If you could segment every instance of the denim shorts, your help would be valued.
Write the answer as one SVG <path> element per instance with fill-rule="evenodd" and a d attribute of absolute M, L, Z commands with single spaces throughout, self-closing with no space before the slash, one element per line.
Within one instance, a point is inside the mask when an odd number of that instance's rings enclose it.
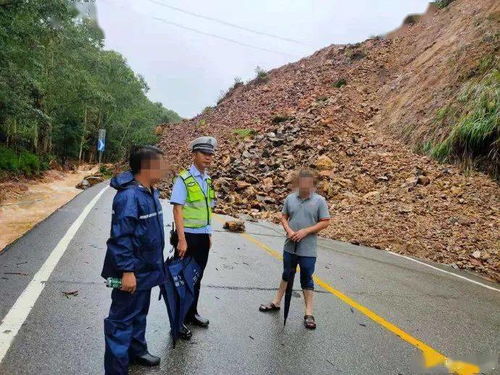
<path fill-rule="evenodd" d="M 300 278 L 301 286 L 303 290 L 314 290 L 314 283 L 312 278 L 315 269 L 316 257 L 309 257 L 296 255 L 285 251 L 283 254 L 283 264 L 284 268 L 282 277 L 283 281 L 287 281 L 291 270 L 296 269 L 297 265 L 301 266 L 300 267 Z"/>

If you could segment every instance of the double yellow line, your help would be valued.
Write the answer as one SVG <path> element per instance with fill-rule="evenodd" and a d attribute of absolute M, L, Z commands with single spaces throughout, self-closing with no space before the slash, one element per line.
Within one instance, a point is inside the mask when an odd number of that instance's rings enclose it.
<path fill-rule="evenodd" d="M 417 348 L 422 352 L 424 360 L 424 365 L 429 368 L 441 365 L 445 366 L 451 374 L 462 375 L 474 375 L 480 373 L 480 368 L 474 364 L 453 360 L 447 357 L 423 342 L 419 340 L 383 318 L 371 310 L 352 299 L 334 288 L 329 284 L 318 277 L 314 276 L 314 281 L 322 288 L 338 298 L 348 305 L 357 310 L 386 329 L 399 337 L 403 340 Z M 246 233 L 240 233 L 242 237 L 255 244 L 272 256 L 277 259 L 282 259 L 281 253 L 273 249 L 260 241 L 256 238 Z M 222 221 L 222 219 L 217 217 L 217 220 Z"/>

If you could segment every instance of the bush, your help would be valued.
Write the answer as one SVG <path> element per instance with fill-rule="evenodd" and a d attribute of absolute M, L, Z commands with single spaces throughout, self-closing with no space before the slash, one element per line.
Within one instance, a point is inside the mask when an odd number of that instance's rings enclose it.
<path fill-rule="evenodd" d="M 103 176 L 108 178 L 113 176 L 113 171 L 112 171 L 105 166 L 106 165 L 101 165 L 99 169 L 99 171 Z"/>
<path fill-rule="evenodd" d="M 403 25 L 411 25 L 415 24 L 420 20 L 421 16 L 422 15 L 414 14 L 410 14 L 412 15 L 408 15 L 403 21 Z"/>
<path fill-rule="evenodd" d="M 337 80 L 333 85 L 333 87 L 338 88 L 340 88 L 346 85 L 347 84 L 346 80 L 342 78 L 342 79 Z"/>
<path fill-rule="evenodd" d="M 22 151 L 19 153 L 17 153 L 13 150 L 4 146 L 0 146 L 0 170 L 17 173 L 21 173 L 29 176 L 40 173 L 41 170 L 48 168 L 48 166 L 46 163 L 42 163 L 37 155 L 27 151 Z"/>
<path fill-rule="evenodd" d="M 18 170 L 19 163 L 17 154 L 12 150 L 4 146 L 0 146 L 0 170 L 3 170 L 10 171 L 14 172 Z"/>
<path fill-rule="evenodd" d="M 446 7 L 454 1 L 456 0 L 437 0 L 431 3 L 433 4 L 439 8 L 442 9 Z"/>
<path fill-rule="evenodd" d="M 264 83 L 268 81 L 269 77 L 267 72 L 258 66 L 257 66 L 255 70 L 256 74 L 256 82 L 259 83 Z"/>
<path fill-rule="evenodd" d="M 252 136 L 256 134 L 256 131 L 252 129 L 237 129 L 233 131 L 234 134 L 240 137 L 244 138 Z"/>
<path fill-rule="evenodd" d="M 19 170 L 24 174 L 29 176 L 31 175 L 40 173 L 41 168 L 41 164 L 39 159 L 37 155 L 31 153 L 23 150 L 19 156 Z"/>

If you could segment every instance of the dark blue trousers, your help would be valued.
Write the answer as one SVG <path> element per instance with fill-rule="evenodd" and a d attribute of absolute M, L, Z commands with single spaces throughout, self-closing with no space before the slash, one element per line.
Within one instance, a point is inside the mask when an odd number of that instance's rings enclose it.
<path fill-rule="evenodd" d="M 128 371 L 129 360 L 130 360 L 147 352 L 147 345 L 145 339 L 146 323 L 146 319 L 150 303 L 151 290 L 137 291 L 133 294 L 116 289 L 113 289 L 111 296 L 112 300 L 109 315 L 104 321 L 105 345 L 105 375 L 126 375 Z"/>
<path fill-rule="evenodd" d="M 210 247 L 210 236 L 207 234 L 201 234 L 185 233 L 186 241 L 188 246 L 187 251 L 187 256 L 192 256 L 201 269 L 201 274 L 195 286 L 195 296 L 194 301 L 190 309 L 187 314 L 187 318 L 192 317 L 196 314 L 198 314 L 197 307 L 199 299 L 200 293 L 201 283 L 203 276 L 204 270 L 207 265 Z"/>
<path fill-rule="evenodd" d="M 299 256 L 285 251 L 283 253 L 283 264 L 284 268 L 282 276 L 282 280 L 288 282 L 288 278 L 291 271 L 296 269 L 297 265 L 301 266 L 300 267 L 300 278 L 301 286 L 303 290 L 314 290 L 314 285 L 313 276 L 315 268 L 316 257 Z"/>

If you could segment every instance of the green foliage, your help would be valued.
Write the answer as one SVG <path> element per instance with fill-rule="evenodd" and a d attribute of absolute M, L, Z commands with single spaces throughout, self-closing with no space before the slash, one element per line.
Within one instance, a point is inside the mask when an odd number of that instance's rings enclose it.
<path fill-rule="evenodd" d="M 338 88 L 340 88 L 346 85 L 347 84 L 346 80 L 342 78 L 342 79 L 337 80 L 333 85 L 333 87 Z"/>
<path fill-rule="evenodd" d="M 491 54 L 493 55 L 488 55 L 483 57 L 477 64 L 477 65 L 465 74 L 462 74 L 460 77 L 461 80 L 466 80 L 470 79 L 474 77 L 481 76 L 483 75 L 495 67 L 499 58 L 498 56 Z M 496 40 L 496 41 L 500 42 L 500 41 Z"/>
<path fill-rule="evenodd" d="M 268 73 L 260 67 L 258 65 L 255 70 L 256 74 L 256 82 L 259 83 L 266 83 L 269 79 Z"/>
<path fill-rule="evenodd" d="M 47 165 L 41 162 L 38 156 L 25 150 L 18 153 L 11 149 L 0 144 L 0 170 L 3 170 L 19 174 L 23 174 L 27 176 L 38 174 L 41 170 L 46 169 Z"/>
<path fill-rule="evenodd" d="M 442 9 L 446 7 L 454 1 L 456 0 L 435 0 L 437 1 L 433 1 L 432 4 L 436 5 L 438 8 Z"/>
<path fill-rule="evenodd" d="M 256 133 L 256 131 L 252 129 L 236 129 L 232 132 L 236 135 L 242 138 L 250 137 L 255 135 Z"/>
<path fill-rule="evenodd" d="M 446 106 L 437 110 L 436 115 L 435 117 L 437 121 L 443 121 L 446 117 L 449 111 L 450 107 Z"/>
<path fill-rule="evenodd" d="M 443 141 L 432 148 L 431 155 L 442 161 L 453 159 L 471 160 L 473 159 L 489 168 L 494 168 L 493 173 L 498 175 L 500 163 L 500 73 L 499 69 L 494 69 L 478 81 L 470 82 L 464 87 L 459 96 L 457 105 L 460 109 L 460 113 L 448 137 Z M 448 110 L 444 115 L 440 109 L 438 113 L 438 119 L 442 120 L 447 116 Z"/>
<path fill-rule="evenodd" d="M 14 172 L 18 170 L 18 156 L 14 151 L 9 148 L 0 145 L 0 170 L 14 171 Z"/>
<path fill-rule="evenodd" d="M 104 50 L 104 36 L 95 21 L 79 17 L 72 0 L 47 0 L 43 1 L 13 1 L 0 6 L 0 108 L 0 141 L 15 149 L 22 148 L 45 159 L 45 155 L 55 155 L 63 162 L 71 157 L 92 162 L 96 160 L 97 131 L 101 128 L 107 129 L 105 160 L 117 160 L 123 157 L 133 143 L 155 142 L 154 127 L 160 123 L 176 122 L 182 120 L 176 113 L 163 107 L 160 103 L 153 103 L 147 97 L 148 86 L 142 77 L 134 73 L 120 54 Z M 33 159 L 26 156 L 26 170 L 38 169 Z"/>
<path fill-rule="evenodd" d="M 106 165 L 101 165 L 99 169 L 99 171 L 104 177 L 109 178 L 113 176 L 113 171 L 112 171 L 105 166 Z"/>

